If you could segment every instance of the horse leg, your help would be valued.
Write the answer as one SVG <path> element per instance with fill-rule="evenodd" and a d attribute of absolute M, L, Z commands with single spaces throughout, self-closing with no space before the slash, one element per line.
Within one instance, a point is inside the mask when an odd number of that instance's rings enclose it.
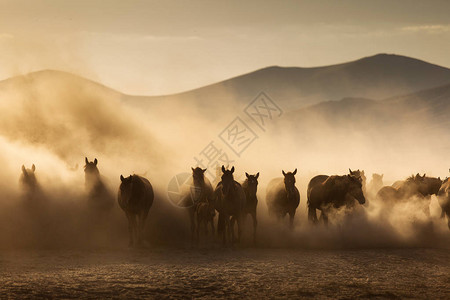
<path fill-rule="evenodd" d="M 253 222 L 253 240 L 255 244 L 256 242 L 256 233 L 257 223 L 256 210 L 251 213 L 251 214 Z"/>
<path fill-rule="evenodd" d="M 222 221 L 223 226 L 222 231 L 222 238 L 223 244 L 225 247 L 226 243 L 226 236 L 228 233 L 229 222 L 228 217 L 223 216 Z"/>
<path fill-rule="evenodd" d="M 214 237 L 215 229 L 214 222 L 214 218 L 211 218 L 210 223 L 211 228 L 212 232 L 212 236 Z"/>
<path fill-rule="evenodd" d="M 138 217 L 138 238 L 138 244 L 143 244 L 144 236 L 144 231 L 146 219 L 148 215 L 148 212 L 141 212 L 139 216 Z"/>
<path fill-rule="evenodd" d="M 240 243 L 242 234 L 242 226 L 243 224 L 241 215 L 240 215 L 236 218 L 238 230 L 238 243 Z"/>
<path fill-rule="evenodd" d="M 290 216 L 289 225 L 290 230 L 293 230 L 293 224 L 295 213 L 295 211 L 291 212 L 289 212 L 289 218 Z"/>
<path fill-rule="evenodd" d="M 429 217 L 430 217 L 430 208 L 431 196 L 426 196 L 428 197 L 423 198 L 423 210 L 426 216 Z"/>
<path fill-rule="evenodd" d="M 324 212 L 324 210 L 322 210 L 321 217 L 322 220 L 324 225 L 327 226 L 328 226 L 328 221 L 329 219 L 327 213 Z"/>
<path fill-rule="evenodd" d="M 234 216 L 232 217 L 231 218 L 230 222 L 231 238 L 231 243 L 233 244 L 235 241 L 235 232 L 234 228 L 236 220 Z"/>
<path fill-rule="evenodd" d="M 136 216 L 130 213 L 127 213 L 127 215 L 129 226 L 129 237 L 130 235 L 129 246 L 132 247 L 136 242 Z"/>
<path fill-rule="evenodd" d="M 199 232 L 200 226 L 202 222 L 201 217 L 201 215 L 197 212 L 196 216 L 197 216 L 196 220 L 197 222 L 195 227 L 196 241 L 198 244 L 199 240 Z"/>
<path fill-rule="evenodd" d="M 318 220 L 317 219 L 316 209 L 310 206 L 308 206 L 308 218 L 310 222 L 314 224 L 317 223 Z"/>
<path fill-rule="evenodd" d="M 189 208 L 190 225 L 191 227 L 191 244 L 195 243 L 194 242 L 195 236 L 195 212 L 193 208 Z"/>

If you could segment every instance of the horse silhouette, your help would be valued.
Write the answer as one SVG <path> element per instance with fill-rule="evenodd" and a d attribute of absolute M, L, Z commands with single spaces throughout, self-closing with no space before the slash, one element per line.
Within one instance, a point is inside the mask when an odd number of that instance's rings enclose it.
<path fill-rule="evenodd" d="M 199 228 L 202 223 L 206 232 L 207 228 L 207 224 L 210 223 L 214 233 L 214 228 L 213 219 L 215 215 L 213 199 L 213 189 L 209 180 L 204 175 L 207 169 L 202 169 L 198 167 L 194 168 L 191 167 L 192 171 L 192 182 L 189 193 L 183 201 L 188 210 L 190 219 L 191 229 L 191 239 L 192 243 L 196 232 L 198 242 L 199 236 Z"/>
<path fill-rule="evenodd" d="M 114 202 L 113 197 L 105 185 L 102 179 L 98 167 L 97 169 L 98 160 L 95 158 L 93 162 L 89 162 L 86 156 L 84 170 L 85 174 L 85 187 L 88 194 L 88 204 L 90 208 L 96 211 L 106 212 L 111 210 Z"/>
<path fill-rule="evenodd" d="M 296 181 L 295 176 L 297 172 L 297 168 L 292 172 L 285 173 L 283 169 L 282 172 L 284 178 L 278 178 L 272 179 L 269 183 L 267 187 L 267 192 L 266 201 L 270 215 L 276 217 L 279 222 L 289 213 L 289 225 L 292 230 L 293 226 L 293 222 L 297 207 L 299 206 L 300 200 L 300 195 L 298 190 L 295 185 Z"/>
<path fill-rule="evenodd" d="M 30 212 L 37 213 L 38 211 L 42 212 L 46 203 L 47 205 L 46 197 L 38 181 L 35 173 L 36 169 L 34 163 L 30 169 L 27 169 L 23 164 L 21 170 L 22 172 L 19 180 L 22 190 L 23 194 L 23 198 L 26 202 L 27 207 Z"/>
<path fill-rule="evenodd" d="M 375 196 L 379 190 L 383 187 L 383 178 L 384 174 L 379 174 L 373 173 L 372 176 L 372 178 L 368 185 L 366 189 L 367 193 L 371 196 Z"/>
<path fill-rule="evenodd" d="M 258 201 L 257 196 L 257 191 L 259 172 L 254 175 L 250 175 L 247 173 L 245 173 L 247 179 L 243 182 L 242 187 L 244 191 L 246 198 L 246 203 L 244 208 L 243 217 L 244 218 L 249 214 L 251 215 L 253 222 L 253 241 L 256 242 L 256 236 L 257 218 L 256 214 Z"/>
<path fill-rule="evenodd" d="M 128 220 L 129 238 L 129 246 L 141 245 L 143 241 L 145 223 L 150 209 L 154 200 L 154 194 L 152 186 L 148 179 L 135 174 L 124 178 L 121 174 L 120 178 L 121 182 L 118 192 L 118 201 L 119 205 L 125 213 Z"/>
<path fill-rule="evenodd" d="M 416 175 L 413 175 L 402 181 L 397 181 L 391 186 L 385 186 L 380 189 L 377 194 L 377 199 L 381 201 L 381 203 L 388 206 L 392 206 L 398 203 L 414 200 L 418 200 L 422 206 L 424 212 L 428 217 L 431 213 L 429 208 L 432 195 L 437 195 L 442 184 L 441 178 L 427 177 L 425 173 L 422 177 L 418 172 Z"/>
<path fill-rule="evenodd" d="M 36 169 L 34 163 L 31 168 L 32 169 L 27 169 L 23 164 L 22 167 L 22 173 L 20 177 L 20 182 L 23 189 L 28 198 L 29 197 L 33 196 L 39 190 L 39 186 L 38 182 L 36 178 L 35 171 Z"/>
<path fill-rule="evenodd" d="M 365 204 L 365 199 L 362 187 L 362 183 L 361 179 L 352 175 L 336 176 L 318 175 L 310 180 L 307 191 L 308 203 L 308 218 L 312 223 L 317 223 L 317 219 L 316 210 L 320 210 L 322 219 L 325 224 L 328 224 L 328 215 L 331 210 L 346 206 L 347 207 L 353 207 L 355 203 L 355 199 L 359 204 Z"/>
<path fill-rule="evenodd" d="M 418 182 L 419 184 L 418 189 L 419 197 L 422 202 L 423 208 L 423 210 L 427 216 L 430 216 L 430 208 L 431 198 L 432 194 L 437 196 L 439 192 L 443 182 L 440 178 L 441 177 L 429 177 L 424 174 Z"/>
<path fill-rule="evenodd" d="M 446 214 L 449 230 L 450 228 L 450 182 L 449 178 L 446 178 L 443 182 L 438 193 L 438 199 L 441 209 L 442 209 L 441 218 L 444 218 Z"/>
<path fill-rule="evenodd" d="M 197 240 L 199 240 L 199 236 L 200 228 L 203 228 L 203 230 L 206 236 L 208 233 L 208 224 L 210 225 L 212 234 L 214 234 L 215 230 L 214 222 L 215 212 L 214 204 L 211 202 L 200 202 L 197 206 L 196 213 L 197 229 L 196 227 L 197 233 Z"/>
<path fill-rule="evenodd" d="M 216 209 L 219 213 L 219 219 L 218 228 L 224 226 L 220 230 L 224 246 L 226 244 L 228 239 L 232 245 L 235 241 L 234 225 L 237 221 L 238 231 L 238 237 L 237 241 L 240 242 L 242 230 L 242 218 L 246 200 L 244 191 L 242 187 L 238 182 L 234 180 L 234 165 L 229 171 L 222 165 L 222 173 L 221 180 L 218 184 L 214 192 L 215 206 Z"/>

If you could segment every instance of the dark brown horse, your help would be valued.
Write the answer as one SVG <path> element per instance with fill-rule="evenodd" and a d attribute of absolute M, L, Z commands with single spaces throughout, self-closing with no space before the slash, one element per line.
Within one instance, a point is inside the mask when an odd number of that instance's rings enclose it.
<path fill-rule="evenodd" d="M 86 156 L 84 170 L 85 174 L 85 184 L 86 190 L 88 194 L 88 203 L 89 207 L 95 211 L 100 212 L 106 212 L 111 210 L 114 204 L 114 198 L 110 192 L 107 188 L 102 179 L 98 167 L 97 169 L 98 160 L 95 158 L 93 162 L 89 162 Z"/>
<path fill-rule="evenodd" d="M 238 242 L 240 242 L 242 230 L 242 218 L 246 200 L 244 191 L 242 187 L 238 182 L 234 180 L 234 165 L 229 171 L 222 165 L 222 170 L 223 174 L 220 181 L 217 186 L 214 193 L 215 197 L 215 207 L 219 214 L 219 222 L 218 227 L 222 227 L 221 232 L 224 245 L 227 243 L 227 238 L 233 244 L 235 240 L 234 225 L 237 221 L 238 231 Z"/>
<path fill-rule="evenodd" d="M 296 210 L 300 202 L 300 195 L 298 190 L 295 185 L 296 181 L 295 176 L 297 172 L 296 168 L 294 172 L 290 172 L 286 173 L 282 171 L 284 178 L 278 178 L 272 179 L 269 183 L 267 187 L 267 193 L 266 200 L 270 215 L 275 216 L 279 221 L 289 214 L 289 220 L 290 228 L 293 229 L 293 222 Z"/>
<path fill-rule="evenodd" d="M 199 202 L 196 209 L 196 213 L 197 219 L 196 217 L 197 224 L 196 228 L 197 234 L 197 240 L 199 240 L 199 234 L 200 228 L 203 228 L 203 230 L 206 236 L 208 233 L 208 224 L 210 225 L 212 234 L 214 234 L 215 230 L 214 222 L 215 212 L 215 208 L 213 203 L 211 202 Z"/>
<path fill-rule="evenodd" d="M 257 196 L 257 192 L 259 172 L 254 175 L 250 175 L 246 172 L 246 180 L 243 182 L 242 187 L 244 191 L 246 198 L 246 204 L 244 208 L 244 218 L 249 214 L 251 215 L 253 222 L 253 239 L 256 243 L 256 236 L 257 218 L 256 213 L 258 201 Z"/>
<path fill-rule="evenodd" d="M 431 198 L 432 194 L 437 196 L 439 192 L 443 182 L 440 178 L 441 177 L 435 178 L 437 177 L 429 177 L 424 175 L 420 181 L 419 180 L 419 185 L 418 189 L 419 195 L 422 199 L 423 205 L 423 209 L 426 215 L 430 217 L 430 208 Z"/>
<path fill-rule="evenodd" d="M 356 201 L 361 205 L 365 203 L 365 198 L 363 193 L 361 179 L 352 175 L 336 176 L 319 175 L 311 179 L 308 185 L 307 193 L 308 199 L 308 217 L 311 222 L 316 223 L 317 219 L 316 210 L 321 210 L 321 217 L 326 225 L 328 222 L 328 215 L 331 209 L 334 209 L 346 206 L 347 207 L 353 207 Z"/>
<path fill-rule="evenodd" d="M 211 224 L 213 232 L 214 234 L 214 226 L 213 221 L 215 214 L 213 196 L 213 190 L 211 184 L 204 174 L 208 170 L 197 167 L 192 169 L 192 183 L 190 187 L 189 195 L 186 196 L 185 205 L 188 209 L 191 226 L 191 241 L 194 242 L 194 234 L 197 233 L 197 242 L 199 238 L 199 229 L 202 223 L 206 232 L 208 222 Z"/>
<path fill-rule="evenodd" d="M 146 178 L 136 175 L 131 175 L 125 178 L 121 174 L 120 178 L 121 182 L 118 192 L 118 201 L 119 205 L 125 213 L 128 220 L 129 236 L 129 246 L 141 245 L 143 241 L 145 223 L 150 209 L 154 200 L 154 194 L 152 186 Z"/>

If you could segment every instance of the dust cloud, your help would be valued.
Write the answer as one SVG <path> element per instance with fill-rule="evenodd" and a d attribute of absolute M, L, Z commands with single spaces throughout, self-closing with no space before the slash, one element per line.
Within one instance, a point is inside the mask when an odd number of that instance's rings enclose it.
<path fill-rule="evenodd" d="M 441 131 L 436 128 L 431 136 L 426 126 L 421 126 L 431 115 L 410 126 L 401 126 L 397 123 L 388 125 L 379 123 L 365 124 L 351 116 L 330 121 L 324 113 L 306 109 L 299 112 L 285 112 L 279 119 L 268 124 L 266 131 L 259 131 L 242 112 L 247 104 L 233 95 L 216 103 L 212 94 L 209 102 L 186 102 L 181 98 L 165 102 L 142 101 L 139 105 L 129 105 L 126 96 L 95 83 L 86 81 L 70 74 L 53 71 L 44 71 L 14 78 L 0 83 L 0 163 L 2 167 L 0 174 L 0 244 L 2 248 L 67 247 L 125 247 L 127 243 L 127 224 L 125 216 L 118 206 L 116 196 L 121 174 L 125 176 L 136 173 L 149 179 L 155 191 L 155 200 L 150 212 L 146 228 L 147 242 L 152 246 L 182 247 L 190 245 L 189 219 L 186 210 L 172 205 L 167 196 L 167 185 L 174 175 L 190 171 L 196 164 L 194 157 L 213 140 L 225 150 L 227 146 L 218 139 L 218 134 L 237 116 L 242 117 L 258 133 L 258 138 L 239 156 L 232 157 L 237 179 L 243 181 L 245 172 L 252 174 L 260 172 L 258 192 L 258 220 L 257 247 L 327 248 L 410 247 L 450 247 L 450 236 L 446 222 L 439 218 L 440 210 L 434 195 L 431 200 L 431 216 L 427 217 L 412 201 L 386 209 L 373 197 L 369 197 L 368 204 L 349 211 L 344 209 L 334 212 L 328 227 L 310 225 L 307 220 L 306 187 L 312 177 L 319 174 L 348 174 L 348 168 L 365 170 L 369 181 L 372 173 L 384 173 L 384 186 L 418 172 L 429 175 L 445 177 L 449 168 L 444 158 L 449 145 L 436 144 Z M 281 170 L 290 171 L 298 169 L 296 185 L 302 197 L 295 218 L 293 232 L 288 229 L 287 218 L 280 224 L 269 218 L 265 201 L 266 185 L 271 179 L 282 176 Z M 90 160 L 97 158 L 102 179 L 114 198 L 114 207 L 110 212 L 94 213 L 88 209 L 83 170 L 85 156 Z M 19 182 L 23 165 L 29 169 L 35 163 L 39 191 L 29 196 Z M 252 246 L 250 218 L 245 221 L 243 246 Z"/>

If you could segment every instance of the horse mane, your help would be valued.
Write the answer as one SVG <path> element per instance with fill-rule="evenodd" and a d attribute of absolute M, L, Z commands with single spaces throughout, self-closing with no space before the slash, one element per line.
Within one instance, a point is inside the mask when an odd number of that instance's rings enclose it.
<path fill-rule="evenodd" d="M 242 183 L 242 187 L 244 188 L 247 188 L 248 186 L 248 179 L 244 179 L 246 180 Z"/>

